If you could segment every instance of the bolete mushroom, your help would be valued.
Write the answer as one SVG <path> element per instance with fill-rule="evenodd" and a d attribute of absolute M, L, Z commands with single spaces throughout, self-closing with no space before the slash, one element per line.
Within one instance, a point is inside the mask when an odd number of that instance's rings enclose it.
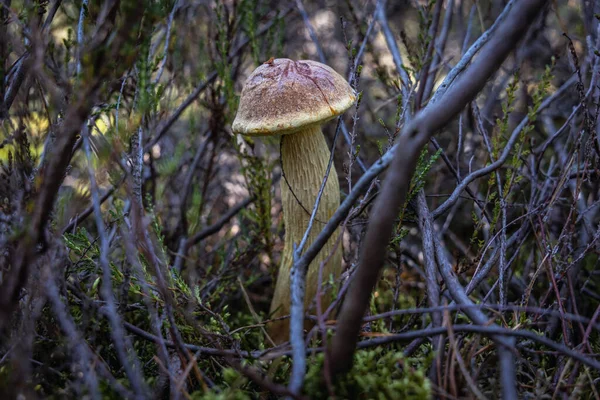
<path fill-rule="evenodd" d="M 345 112 L 357 100 L 354 91 L 343 77 L 326 65 L 310 60 L 295 61 L 288 59 L 271 59 L 256 69 L 248 78 L 242 91 L 238 111 L 232 126 L 233 132 L 253 136 L 266 136 L 281 135 L 281 162 L 282 168 L 281 191 L 284 221 L 286 232 L 285 244 L 271 307 L 272 318 L 290 314 L 290 271 L 293 261 L 293 245 L 300 243 L 308 224 L 331 154 L 321 130 L 321 124 Z M 339 207 L 340 201 L 338 175 L 333 167 L 328 177 L 312 229 L 306 245 L 310 246 L 324 225 Z M 305 306 L 309 306 L 316 294 L 320 264 L 328 258 L 334 247 L 338 235 L 334 234 L 307 268 Z M 340 275 L 342 267 L 342 247 L 340 244 L 323 267 L 323 279 L 327 280 L 331 274 L 336 278 Z M 281 320 L 269 324 L 269 332 L 276 344 L 287 340 L 289 333 L 289 320 Z M 323 308 L 329 305 L 328 296 L 323 296 Z"/>

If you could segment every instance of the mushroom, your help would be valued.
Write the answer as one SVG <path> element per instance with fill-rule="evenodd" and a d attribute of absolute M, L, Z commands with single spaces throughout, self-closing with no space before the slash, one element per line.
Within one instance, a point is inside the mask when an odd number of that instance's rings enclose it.
<path fill-rule="evenodd" d="M 310 60 L 295 61 L 288 59 L 271 59 L 257 68 L 248 78 L 242 91 L 238 111 L 232 126 L 233 132 L 251 136 L 268 136 L 281 135 L 281 164 L 282 168 L 281 191 L 284 221 L 286 232 L 285 244 L 271 308 L 271 316 L 275 318 L 290 314 L 290 272 L 293 261 L 293 244 L 299 245 L 306 230 L 331 154 L 321 130 L 321 124 L 345 112 L 356 100 L 355 93 L 346 80 L 329 66 Z M 307 268 L 305 306 L 309 306 L 316 295 L 320 263 L 327 260 L 323 268 L 323 279 L 327 280 L 330 275 L 338 278 L 342 269 L 342 246 L 338 245 L 336 251 L 328 258 L 332 252 L 338 235 L 334 234 Z M 339 207 L 340 201 L 338 175 L 333 167 L 329 174 L 310 235 L 305 246 L 311 245 L 324 225 Z M 287 340 L 289 333 L 289 320 L 280 320 L 269 324 L 269 332 L 276 344 Z M 330 302 L 324 295 L 322 306 L 327 307 Z"/>

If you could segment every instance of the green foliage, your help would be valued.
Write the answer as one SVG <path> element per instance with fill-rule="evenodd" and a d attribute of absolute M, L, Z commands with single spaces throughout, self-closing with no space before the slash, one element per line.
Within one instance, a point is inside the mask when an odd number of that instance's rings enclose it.
<path fill-rule="evenodd" d="M 198 391 L 191 393 L 191 398 L 195 400 L 248 400 L 252 399 L 252 392 L 242 389 L 248 384 L 248 379 L 232 368 L 224 368 L 222 371 L 222 384 L 217 388 L 206 391 Z"/>
<path fill-rule="evenodd" d="M 258 234 L 255 238 L 262 238 L 261 245 L 258 250 L 263 249 L 270 253 L 272 245 L 271 222 L 271 192 L 272 188 L 271 181 L 271 167 L 269 161 L 255 155 L 251 150 L 242 148 L 234 138 L 234 145 L 241 164 L 241 170 L 245 178 L 247 187 L 250 193 L 256 198 L 255 203 L 255 209 L 246 209 L 245 214 L 250 221 L 254 222 Z"/>
<path fill-rule="evenodd" d="M 498 157 L 498 151 L 503 148 L 502 145 L 506 143 L 502 142 L 506 137 L 509 132 L 508 131 L 509 116 L 515 110 L 514 103 L 519 85 L 519 75 L 517 70 L 513 75 L 513 79 L 508 85 L 506 89 L 506 101 L 502 103 L 502 118 L 497 118 L 496 123 L 497 130 L 492 138 L 492 155 L 496 160 Z"/>
<path fill-rule="evenodd" d="M 275 44 L 275 56 L 279 58 L 283 57 L 284 51 L 285 28 L 285 22 L 283 17 L 278 17 L 276 27 L 277 31 L 276 32 L 274 46 Z"/>
<path fill-rule="evenodd" d="M 441 155 L 443 149 L 439 149 L 434 153 L 427 159 L 429 152 L 427 148 L 424 148 L 421 152 L 415 170 L 411 183 L 409 193 L 407 197 L 407 202 L 411 201 L 425 185 L 425 178 L 427 174 Z"/>
<path fill-rule="evenodd" d="M 529 150 L 525 148 L 526 140 L 531 134 L 534 129 L 539 109 L 542 102 L 547 96 L 553 76 L 552 69 L 555 61 L 553 57 L 551 65 L 547 65 L 538 83 L 535 87 L 532 94 L 532 103 L 528 108 L 527 117 L 528 119 L 526 124 L 520 132 L 515 144 L 509 161 L 506 165 L 506 171 L 502 188 L 498 188 L 501 192 L 501 196 L 506 200 L 511 196 L 513 185 L 520 182 L 525 177 L 519 173 L 523 165 L 523 161 L 529 154 Z M 492 137 L 492 155 L 495 160 L 499 157 L 500 153 L 506 146 L 511 132 L 508 132 L 509 126 L 509 116 L 515 109 L 514 103 L 518 87 L 519 77 L 518 72 L 513 75 L 513 81 L 507 86 L 506 95 L 506 101 L 502 104 L 503 118 L 497 118 L 496 123 L 497 129 Z M 491 226 L 496 227 L 501 209 L 499 194 L 493 192 L 488 195 L 488 201 L 494 204 Z M 495 175 L 491 174 L 488 181 L 489 188 L 495 186 Z"/>
<path fill-rule="evenodd" d="M 407 211 L 407 206 L 424 186 L 426 182 L 426 177 L 428 173 L 438 159 L 442 152 L 442 148 L 438 150 L 429 157 L 428 156 L 429 152 L 426 147 L 421 151 L 409 189 L 405 203 L 400 214 L 399 222 L 394 229 L 394 233 L 390 242 L 390 246 L 396 246 L 408 235 L 409 231 L 402 227 L 403 220 Z"/>
<path fill-rule="evenodd" d="M 162 94 L 162 90 L 161 85 L 157 85 L 152 82 L 151 77 L 152 73 L 156 66 L 156 62 L 151 62 L 149 55 L 150 40 L 148 38 L 144 40 L 140 46 L 140 56 L 137 63 L 138 79 L 138 101 L 136 105 L 137 110 L 142 116 L 156 111 Z"/>
<path fill-rule="evenodd" d="M 73 48 L 76 44 L 76 43 L 73 36 L 73 31 L 70 27 L 67 30 L 67 38 L 63 39 L 63 45 L 65 49 L 63 61 L 65 65 L 68 65 L 71 60 L 71 53 Z"/>
<path fill-rule="evenodd" d="M 424 64 L 431 60 L 427 60 L 427 50 L 430 44 L 433 39 L 429 33 L 430 27 L 433 21 L 433 7 L 437 1 L 435 0 L 429 0 L 423 7 L 418 9 L 419 21 L 419 31 L 417 37 L 417 44 L 416 48 L 417 52 L 416 59 L 411 60 L 411 63 L 416 70 L 422 70 Z"/>
<path fill-rule="evenodd" d="M 531 133 L 534 129 L 540 107 L 542 102 L 547 96 L 553 76 L 552 70 L 554 63 L 554 57 L 551 65 L 547 65 L 543 74 L 539 82 L 534 89 L 532 96 L 533 104 L 528 107 L 527 116 L 528 120 L 527 124 L 523 129 L 518 138 L 506 175 L 506 182 L 503 191 L 503 196 L 507 197 L 511 191 L 512 185 L 523 179 L 523 176 L 515 173 L 519 171 L 523 165 L 523 161 L 530 152 L 524 148 L 525 144 L 525 140 Z"/>
<path fill-rule="evenodd" d="M 427 51 L 429 46 L 433 39 L 429 32 L 430 27 L 433 21 L 433 7 L 438 0 L 429 0 L 419 8 L 417 13 L 418 23 L 418 28 L 416 40 L 411 40 L 403 30 L 400 35 L 403 44 L 406 48 L 406 56 L 411 66 L 405 65 L 402 66 L 408 74 L 418 76 L 426 63 L 431 62 L 427 58 Z"/>
<path fill-rule="evenodd" d="M 409 358 L 393 346 L 387 349 L 382 347 L 358 350 L 354 356 L 353 368 L 345 378 L 335 378 L 333 385 L 336 397 L 358 399 L 429 399 L 432 395 L 432 389 L 430 381 L 426 377 L 427 368 L 430 361 L 421 357 L 415 358 Z M 323 373 L 324 355 L 320 354 L 309 359 L 309 367 L 306 378 L 305 393 L 311 398 L 328 398 L 326 389 L 323 385 Z"/>
<path fill-rule="evenodd" d="M 258 0 L 243 0 L 240 5 L 242 14 L 242 20 L 244 28 L 244 32 L 247 34 L 250 44 L 251 54 L 255 65 L 260 65 L 260 50 L 256 32 L 258 28 L 256 17 L 256 9 L 258 5 Z"/>
<path fill-rule="evenodd" d="M 237 109 L 238 97 L 235 92 L 233 80 L 231 76 L 231 64 L 228 57 L 231 46 L 229 34 L 230 32 L 230 22 L 227 18 L 224 12 L 224 4 L 218 0 L 214 9 L 217 21 L 217 41 L 216 45 L 219 58 L 216 61 L 215 65 L 220 82 L 215 89 L 217 92 L 224 96 L 227 102 L 229 112 L 232 114 Z"/>
<path fill-rule="evenodd" d="M 218 313 L 211 310 L 211 301 L 216 301 L 228 291 L 232 290 L 224 282 L 212 292 L 208 298 L 200 292 L 200 286 L 190 286 L 178 272 L 172 270 L 168 282 L 170 292 L 174 294 L 180 309 L 175 309 L 175 317 L 184 342 L 210 346 L 210 339 L 205 334 L 228 335 L 232 327 L 239 328 L 252 325 L 256 322 L 249 313 L 239 311 L 232 317 L 227 305 L 221 308 Z M 99 253 L 98 243 L 90 239 L 90 233 L 81 227 L 74 233 L 64 235 L 65 243 L 75 263 L 67 272 L 67 276 L 83 276 L 77 289 L 83 291 L 89 298 L 100 300 L 98 289 L 101 281 L 97 269 Z M 232 379 L 236 375 L 230 370 L 221 370 L 214 365 L 207 364 L 208 360 L 202 362 L 200 367 L 204 371 L 210 370 L 218 375 L 223 373 L 222 391 L 195 391 L 192 398 L 248 398 L 240 388 L 245 387 L 246 379 Z M 128 303 L 132 304 L 143 303 L 143 298 L 147 296 L 136 274 L 126 276 L 121 270 L 111 263 L 111 272 L 115 296 L 121 296 L 121 288 L 125 283 Z M 152 376 L 157 373 L 157 365 L 152 361 L 156 354 L 155 347 L 151 342 L 133 336 L 135 349 L 142 362 L 150 368 L 145 374 Z M 231 336 L 244 348 L 258 349 L 264 347 L 265 339 L 260 329 L 242 329 Z M 106 333 L 98 337 L 107 341 L 101 352 L 103 359 L 110 363 L 119 363 L 113 348 L 110 344 L 109 323 L 102 319 L 95 327 L 97 331 Z M 163 299 L 154 288 L 155 281 L 145 260 L 141 257 L 140 262 L 143 269 L 143 277 L 152 289 L 150 295 L 152 303 L 156 304 L 159 313 L 163 312 Z M 146 308 L 135 308 L 127 314 L 127 321 L 143 329 L 151 331 Z M 71 312 L 77 324 L 84 324 L 85 317 L 79 306 L 73 304 Z M 193 315 L 197 322 L 189 321 L 184 312 L 189 306 L 193 311 Z M 168 329 L 168 324 L 165 320 L 164 327 L 165 335 Z M 107 392 L 108 397 L 113 396 Z"/>

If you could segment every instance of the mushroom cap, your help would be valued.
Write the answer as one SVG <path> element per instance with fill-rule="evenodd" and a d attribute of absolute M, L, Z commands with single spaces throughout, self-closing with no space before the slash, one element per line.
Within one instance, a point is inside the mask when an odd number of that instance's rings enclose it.
<path fill-rule="evenodd" d="M 343 77 L 327 65 L 309 60 L 295 61 L 283 58 L 270 60 L 257 68 L 248 78 L 242 91 L 238 110 L 232 126 L 233 132 L 253 136 L 266 136 L 292 133 L 310 125 L 319 124 L 338 116 L 352 106 L 356 99 L 354 91 Z"/>

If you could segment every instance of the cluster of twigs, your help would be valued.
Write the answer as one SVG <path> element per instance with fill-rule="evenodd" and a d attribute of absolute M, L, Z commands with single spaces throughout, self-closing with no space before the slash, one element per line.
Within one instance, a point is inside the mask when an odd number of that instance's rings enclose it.
<path fill-rule="evenodd" d="M 10 397 L 74 396 L 136 398 L 225 398 L 345 396 L 338 391 L 363 382 L 351 372 L 363 349 L 401 349 L 406 357 L 416 357 L 431 386 L 430 394 L 441 398 L 551 396 L 600 398 L 600 295 L 600 127 L 597 122 L 600 105 L 600 30 L 598 5 L 584 0 L 577 8 L 567 1 L 522 0 L 478 2 L 452 0 L 395 4 L 348 1 L 330 9 L 299 0 L 287 4 L 254 0 L 199 2 L 176 0 L 81 2 L 0 0 L 0 168 L 0 391 Z M 272 141 L 254 141 L 233 136 L 229 128 L 244 78 L 255 66 L 271 57 L 312 58 L 342 69 L 359 95 L 356 107 L 329 128 L 333 160 L 345 185 L 342 204 L 311 245 L 295 244 L 290 342 L 276 347 L 266 333 L 269 303 L 284 235 L 279 222 L 277 145 Z M 337 297 L 326 310 L 321 307 L 321 291 L 307 311 L 303 306 L 303 278 L 311 261 L 341 225 L 337 245 L 344 247 L 346 271 L 338 282 L 321 275 L 320 287 L 333 286 Z M 317 322 L 311 332 L 303 332 L 305 318 Z M 375 364 L 368 373 L 382 375 Z M 357 398 L 374 395 L 355 391 Z"/>

